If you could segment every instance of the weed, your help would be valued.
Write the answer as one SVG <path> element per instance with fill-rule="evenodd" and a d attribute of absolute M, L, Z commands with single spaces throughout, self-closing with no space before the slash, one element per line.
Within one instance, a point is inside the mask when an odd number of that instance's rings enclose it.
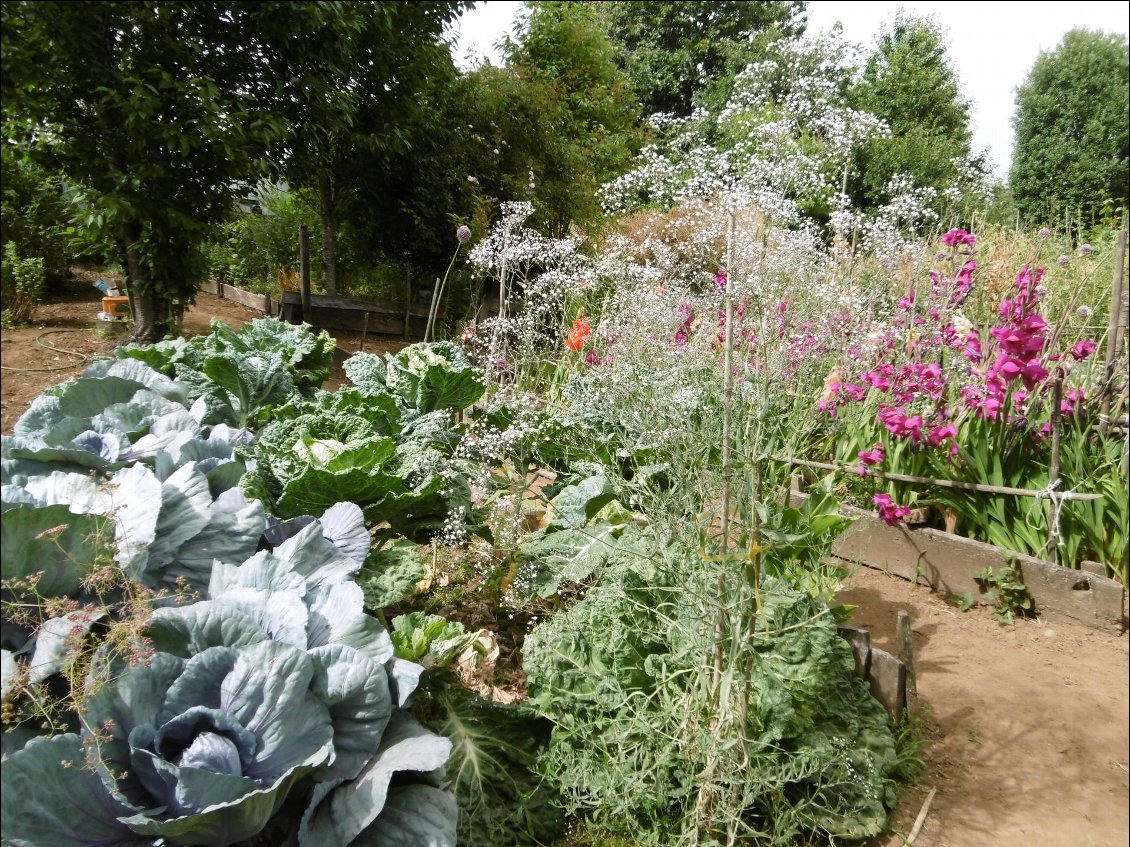
<path fill-rule="evenodd" d="M 1013 561 L 995 572 L 991 566 L 974 572 L 972 576 L 981 585 L 995 590 L 996 602 L 992 610 L 993 618 L 1003 625 L 1011 624 L 1017 615 L 1023 616 L 1030 615 L 1033 610 L 1032 598 L 1023 581 L 1022 573 Z"/>

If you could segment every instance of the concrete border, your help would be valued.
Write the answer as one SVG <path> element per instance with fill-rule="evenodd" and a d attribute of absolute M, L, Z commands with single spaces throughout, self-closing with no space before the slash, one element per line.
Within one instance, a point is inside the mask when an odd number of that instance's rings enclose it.
<path fill-rule="evenodd" d="M 994 546 L 934 529 L 910 529 L 904 525 L 888 526 L 873 514 L 846 505 L 840 510 L 854 522 L 837 540 L 832 551 L 837 558 L 894 574 L 949 596 L 969 596 L 979 604 L 994 603 L 993 593 L 972 578 L 972 573 L 988 566 L 999 568 L 1011 560 L 1018 565 L 1038 615 L 1050 621 L 1069 621 L 1102 631 L 1126 633 L 1128 628 L 1127 597 L 1125 586 L 1115 580 L 1088 571 L 1065 568 L 1034 557 L 1010 552 Z"/>

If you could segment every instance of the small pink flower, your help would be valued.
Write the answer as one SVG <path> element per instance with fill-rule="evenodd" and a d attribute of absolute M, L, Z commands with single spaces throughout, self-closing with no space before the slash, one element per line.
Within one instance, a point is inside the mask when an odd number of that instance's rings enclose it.
<path fill-rule="evenodd" d="M 908 515 L 910 511 L 909 507 L 895 504 L 890 496 L 885 493 L 874 494 L 871 502 L 878 507 L 878 516 L 887 524 L 893 526 L 897 525 L 901 519 Z"/>
<path fill-rule="evenodd" d="M 941 242 L 951 247 L 956 247 L 960 245 L 967 245 L 971 247 L 975 245 L 976 237 L 967 231 L 960 229 L 953 229 L 942 235 Z"/>
<path fill-rule="evenodd" d="M 957 434 L 956 427 L 951 423 L 947 423 L 939 426 L 932 426 L 929 430 L 927 436 L 927 440 L 930 445 L 934 447 L 939 447 L 947 440 L 955 438 Z"/>
<path fill-rule="evenodd" d="M 877 442 L 870 451 L 860 451 L 858 455 L 861 461 L 866 465 L 874 465 L 882 463 L 885 458 L 885 449 L 882 443 Z"/>
<path fill-rule="evenodd" d="M 1096 350 L 1096 345 L 1094 341 L 1088 340 L 1080 340 L 1069 350 L 1069 354 L 1079 362 L 1089 357 Z"/>
<path fill-rule="evenodd" d="M 719 291 L 725 291 L 728 283 L 728 275 L 726 269 L 719 268 L 714 277 L 714 283 Z"/>

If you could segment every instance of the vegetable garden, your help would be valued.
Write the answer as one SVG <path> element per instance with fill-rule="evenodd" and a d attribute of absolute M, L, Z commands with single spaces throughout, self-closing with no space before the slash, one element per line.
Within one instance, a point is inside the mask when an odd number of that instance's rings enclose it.
<path fill-rule="evenodd" d="M 215 319 L 206 334 L 123 343 L 46 390 L 2 438 L 3 842 L 21 847 L 217 845 L 217 847 L 772 845 L 874 843 L 890 835 L 900 796 L 921 770 L 928 701 L 891 716 L 860 675 L 844 629 L 858 609 L 841 596 L 853 571 L 834 551 L 852 522 L 848 506 L 872 511 L 890 527 L 931 526 L 996 546 L 1000 566 L 973 573 L 1002 625 L 1037 615 L 1017 557 L 1126 585 L 1128 497 L 1126 224 L 1111 210 L 1025 231 L 983 211 L 991 204 L 986 176 L 969 156 L 946 157 L 952 191 L 921 186 L 904 173 L 874 185 L 892 125 L 843 92 L 859 82 L 845 45 L 829 37 L 783 40 L 763 55 L 733 54 L 725 86 L 696 92 L 712 102 L 648 119 L 643 150 L 607 139 L 561 159 L 602 159 L 582 177 L 549 176 L 565 211 L 477 196 L 451 215 L 448 245 L 427 246 L 443 274 L 432 289 L 425 342 L 344 359 L 343 382 L 328 390 L 336 351 L 329 332 L 263 317 L 235 328 Z M 236 156 L 203 191 L 198 221 L 88 186 L 80 198 L 96 222 L 84 234 L 119 252 L 144 332 L 176 327 L 207 263 L 241 283 L 253 268 L 294 279 L 287 228 L 306 231 L 311 185 L 260 187 L 277 212 L 227 222 L 211 188 L 229 182 Z M 357 212 L 366 191 L 338 193 L 330 174 L 369 170 L 356 164 L 377 147 L 286 139 L 279 126 L 256 122 L 296 181 L 317 173 L 325 291 L 336 296 L 335 213 Z M 437 35 L 461 4 L 319 4 L 329 27 L 432 27 L 416 33 L 438 66 L 450 59 Z M 571 25 L 615 72 L 586 4 L 546 4 L 518 45 L 530 101 L 557 89 L 528 69 Z M 43 261 L 5 241 L 5 322 L 33 319 L 47 279 Z M 238 17 L 273 56 L 305 22 L 305 5 L 245 4 Z M 23 60 L 53 30 L 32 4 L 5 3 L 5 50 Z M 265 71 L 230 51 L 232 91 L 274 91 Z M 329 138 L 375 131 L 365 108 L 323 116 Z M 199 15 L 200 37 L 235 38 L 203 11 L 169 4 L 176 21 Z M 137 13 L 158 57 L 167 19 Z M 352 219 L 341 256 L 359 255 L 368 230 Z M 613 80 L 592 80 L 593 102 L 628 90 Z M 386 139 L 384 166 L 409 168 L 398 141 Z M 409 278 L 404 330 L 425 295 Z M 584 127 L 600 121 L 575 97 L 568 114 Z M 409 121 L 409 89 L 381 93 Z M 409 202 L 388 220 L 434 222 Z M 377 268 L 414 267 L 382 246 Z M 162 276 L 161 262 L 183 250 L 185 264 Z M 312 41 L 295 66 L 319 66 Z M 61 83 L 82 87 L 84 76 L 59 69 Z"/>

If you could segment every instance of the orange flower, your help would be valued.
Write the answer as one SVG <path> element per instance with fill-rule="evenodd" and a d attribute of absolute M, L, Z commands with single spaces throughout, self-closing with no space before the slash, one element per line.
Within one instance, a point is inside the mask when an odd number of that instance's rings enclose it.
<path fill-rule="evenodd" d="M 583 347 L 587 339 L 591 333 L 591 329 L 588 321 L 586 317 L 582 317 L 573 321 L 572 329 L 568 333 L 565 345 L 568 349 L 574 352 L 579 352 Z"/>

